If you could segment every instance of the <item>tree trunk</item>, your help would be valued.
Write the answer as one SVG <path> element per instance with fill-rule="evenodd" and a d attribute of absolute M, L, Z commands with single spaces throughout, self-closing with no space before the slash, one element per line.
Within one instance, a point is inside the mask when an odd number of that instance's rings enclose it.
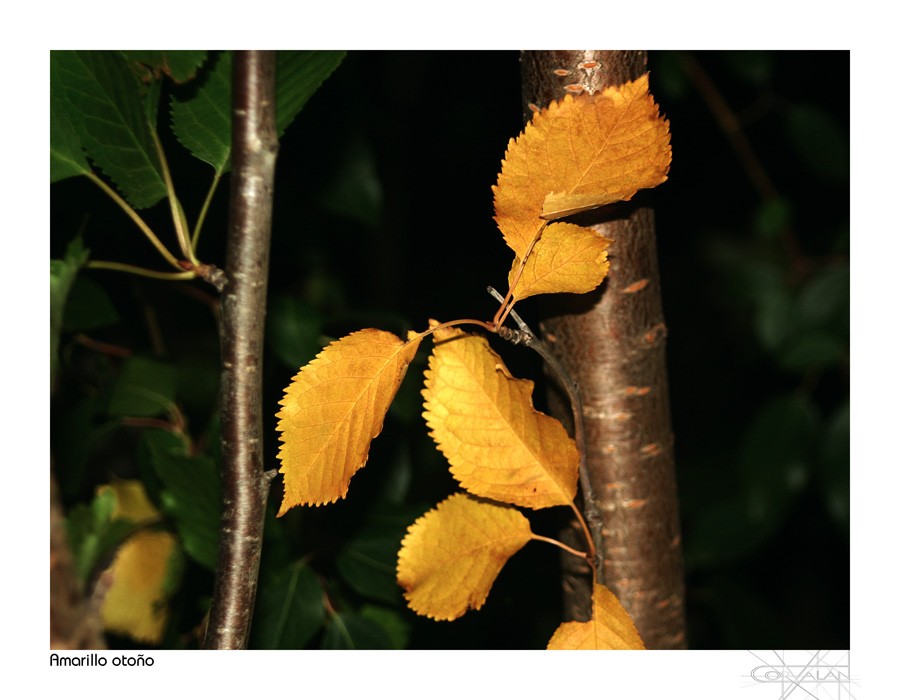
<path fill-rule="evenodd" d="M 683 568 L 665 358 L 666 327 L 663 321 L 652 208 L 647 207 L 647 196 L 639 194 L 629 203 L 595 212 L 588 225 L 614 241 L 609 250 L 610 270 L 606 281 L 596 293 L 576 297 L 560 295 L 544 307 L 542 328 L 545 339 L 579 387 L 584 405 L 587 468 L 593 491 L 593 504 L 585 504 L 585 512 L 598 514 L 599 578 L 612 590 L 632 616 L 648 649 L 685 648 Z M 637 78 L 646 71 L 646 52 L 614 51 L 535 51 L 522 54 L 523 100 L 529 111 L 572 93 L 593 92 Z M 590 618 L 590 582 L 584 571 L 569 564 L 564 576 L 564 602 L 567 615 L 575 619 Z M 568 401 L 551 397 L 552 412 L 567 417 Z M 572 541 L 572 532 L 562 538 Z"/>
<path fill-rule="evenodd" d="M 206 649 L 240 649 L 246 647 L 254 606 L 261 551 L 265 510 L 270 479 L 263 467 L 262 413 L 262 362 L 275 166 L 278 144 L 275 123 L 275 52 L 235 51 L 233 94 L 233 167 L 225 284 L 222 302 L 222 402 L 221 425 L 222 472 L 224 507 L 212 604 L 204 644 Z"/>

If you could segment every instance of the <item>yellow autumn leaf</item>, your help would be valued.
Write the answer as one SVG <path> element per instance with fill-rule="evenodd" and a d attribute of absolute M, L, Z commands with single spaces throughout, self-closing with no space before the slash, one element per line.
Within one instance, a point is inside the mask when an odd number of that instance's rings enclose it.
<path fill-rule="evenodd" d="M 411 609 L 420 614 L 436 620 L 453 620 L 460 617 L 469 609 L 480 609 L 500 571 L 508 559 L 526 544 L 532 536 L 528 520 L 513 507 L 482 500 L 459 492 L 447 498 L 412 524 L 402 542 L 398 557 L 397 580 Z"/>
<path fill-rule="evenodd" d="M 647 73 L 636 80 L 595 94 L 570 95 L 535 114 L 518 139 L 510 141 L 497 183 L 494 187 L 495 219 L 508 245 L 522 258 L 543 222 L 541 218 L 550 220 L 631 198 L 638 190 L 655 186 L 666 180 L 671 158 L 669 127 L 649 92 L 649 82 Z"/>
<path fill-rule="evenodd" d="M 545 228 L 519 274 L 520 258 L 516 256 L 509 274 L 509 284 L 517 300 L 542 293 L 585 293 L 593 290 L 604 280 L 609 268 L 607 250 L 611 241 L 590 229 L 567 223 L 553 223 Z"/>
<path fill-rule="evenodd" d="M 146 530 L 135 533 L 120 546 L 106 574 L 111 577 L 111 583 L 103 602 L 102 615 L 105 629 L 116 634 L 126 635 L 142 643 L 155 644 L 160 643 L 168 615 L 169 576 L 179 554 L 175 537 L 167 532 Z M 128 480 L 100 487 L 99 491 L 113 491 L 116 505 L 112 515 L 113 519 L 126 519 L 137 525 L 157 520 L 160 516 L 148 498 L 141 482 Z"/>
<path fill-rule="evenodd" d="M 645 647 L 630 616 L 612 592 L 603 585 L 595 583 L 592 597 L 593 603 L 592 620 L 587 622 L 567 622 L 560 625 L 550 640 L 547 648 L 556 650 L 560 649 L 623 650 L 644 649 Z"/>
<path fill-rule="evenodd" d="M 295 376 L 280 403 L 277 428 L 282 443 L 278 456 L 281 462 L 280 472 L 284 475 L 285 493 L 278 515 L 282 515 L 296 505 L 320 505 L 330 503 L 346 496 L 351 478 L 366 462 L 371 441 L 381 432 L 385 415 L 418 348 L 422 336 L 414 335 L 406 342 L 391 333 L 375 329 L 364 329 L 333 342 Z"/>
<path fill-rule="evenodd" d="M 576 446 L 559 421 L 535 410 L 532 403 L 533 382 L 513 378 L 498 355 L 492 350 L 484 338 L 451 328 L 435 332 L 435 346 L 429 361 L 423 393 L 426 421 L 439 448 L 449 461 L 451 473 L 466 490 L 478 496 L 531 508 L 540 508 L 570 504 L 576 492 L 579 457 Z"/>

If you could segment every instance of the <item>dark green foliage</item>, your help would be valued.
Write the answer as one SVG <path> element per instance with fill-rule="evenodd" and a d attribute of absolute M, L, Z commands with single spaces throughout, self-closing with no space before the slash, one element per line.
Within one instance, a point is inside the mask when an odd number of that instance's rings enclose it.
<path fill-rule="evenodd" d="M 88 252 L 84 247 L 80 238 L 76 238 L 69 245 L 64 259 L 50 261 L 50 346 L 51 388 L 54 384 L 58 363 L 58 350 L 64 319 L 64 312 L 67 300 L 78 271 L 88 257 Z"/>
<path fill-rule="evenodd" d="M 657 74 L 658 98 L 671 121 L 674 155 L 671 180 L 655 194 L 666 318 L 670 328 L 669 357 L 688 580 L 690 644 L 701 647 L 847 647 L 849 643 L 849 359 L 850 353 L 849 174 L 849 54 L 845 52 L 734 52 L 693 54 L 732 112 L 773 191 L 757 188 L 745 162 L 732 150 L 727 131 L 717 122 L 681 53 L 652 54 L 650 65 L 667 67 Z M 705 144 L 701 160 L 678 161 L 678 144 Z M 815 606 L 800 591 L 804 584 L 816 590 Z M 684 203 L 699 196 L 705 204 L 699 210 Z"/>
<path fill-rule="evenodd" d="M 143 436 L 143 448 L 160 484 L 159 498 L 163 512 L 172 519 L 187 554 L 200 564 L 211 570 L 215 568 L 222 508 L 220 476 L 216 462 L 207 455 L 189 455 L 183 440 L 169 432 L 160 430 L 146 430 Z"/>
<path fill-rule="evenodd" d="M 325 619 L 325 610 L 323 602 L 325 593 L 315 573 L 307 563 L 302 561 L 289 564 L 274 575 L 261 577 L 256 607 L 254 627 L 251 638 L 251 649 L 302 649 L 319 633 Z"/>
<path fill-rule="evenodd" d="M 144 93 L 137 78 L 120 55 L 115 52 L 91 51 L 53 51 L 51 55 L 51 101 L 63 125 L 67 120 L 77 134 L 81 144 L 92 161 L 109 176 L 132 206 L 139 208 L 149 207 L 159 201 L 166 193 L 161 167 L 146 116 L 147 108 L 142 97 Z M 79 160 L 73 153 L 74 141 L 70 131 L 65 138 L 66 148 L 72 164 Z M 71 167 L 57 174 L 77 175 L 78 168 Z M 51 130 L 51 134 L 58 132 L 59 128 Z"/>

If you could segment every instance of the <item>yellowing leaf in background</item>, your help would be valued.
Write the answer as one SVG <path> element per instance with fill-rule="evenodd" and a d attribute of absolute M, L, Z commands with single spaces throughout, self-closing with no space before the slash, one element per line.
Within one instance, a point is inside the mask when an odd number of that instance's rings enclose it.
<path fill-rule="evenodd" d="M 168 615 L 167 598 L 172 587 L 168 584 L 174 567 L 178 563 L 180 556 L 175 537 L 167 532 L 146 530 L 138 532 L 127 539 L 117 551 L 112 564 L 104 575 L 111 576 L 112 581 L 103 602 L 102 613 L 105 628 L 109 631 L 130 637 L 142 643 L 158 644 L 161 640 Z M 127 519 L 136 525 L 157 520 L 161 516 L 147 497 L 142 483 L 138 481 L 123 481 L 100 487 L 100 491 L 112 490 L 117 500 L 112 518 Z"/>
<path fill-rule="evenodd" d="M 497 183 L 494 187 L 495 218 L 507 244 L 522 258 L 545 218 L 553 219 L 630 198 L 640 189 L 653 187 L 665 181 L 671 160 L 671 152 L 668 122 L 660 116 L 658 107 L 649 93 L 648 74 L 636 80 L 595 94 L 569 95 L 536 114 L 520 136 L 509 144 Z"/>
<path fill-rule="evenodd" d="M 611 241 L 590 229 L 567 223 L 554 223 L 547 226 L 527 259 L 523 270 L 519 276 L 520 258 L 516 257 L 509 274 L 510 288 L 514 288 L 514 297 L 518 300 L 537 294 L 550 293 L 585 293 L 593 290 L 604 280 L 609 268 L 607 250 Z"/>
<path fill-rule="evenodd" d="M 295 376 L 285 392 L 277 426 L 283 443 L 278 456 L 281 462 L 280 472 L 284 475 L 285 493 L 278 515 L 282 515 L 296 505 L 319 505 L 333 502 L 346 495 L 351 477 L 366 463 L 371 441 L 381 432 L 385 415 L 419 346 L 422 336 L 414 336 L 407 343 L 391 333 L 375 329 L 364 329 L 333 342 Z"/>
<path fill-rule="evenodd" d="M 624 650 L 645 648 L 630 616 L 610 590 L 601 584 L 595 584 L 592 597 L 593 603 L 593 611 L 592 620 L 588 622 L 563 622 L 556 631 L 548 644 L 548 649 L 591 649 Z"/>
<path fill-rule="evenodd" d="M 533 382 L 513 378 L 499 357 L 483 338 L 450 328 L 435 332 L 435 346 L 425 374 L 425 418 L 438 447 L 450 463 L 450 471 L 465 489 L 478 496 L 531 508 L 541 508 L 572 503 L 576 489 L 579 457 L 576 446 L 559 421 L 534 409 L 531 398 Z"/>
<path fill-rule="evenodd" d="M 410 608 L 419 614 L 438 620 L 452 620 L 461 616 L 469 609 L 481 609 L 494 581 L 507 560 L 532 538 L 529 521 L 515 508 L 478 499 L 460 492 L 446 499 L 411 525 L 402 543 L 398 558 L 397 581 L 403 589 Z"/>

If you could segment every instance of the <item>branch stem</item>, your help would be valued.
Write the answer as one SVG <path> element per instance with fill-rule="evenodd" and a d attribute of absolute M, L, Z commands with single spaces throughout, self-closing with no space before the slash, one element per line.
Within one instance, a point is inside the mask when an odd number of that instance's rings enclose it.
<path fill-rule="evenodd" d="M 194 229 L 191 240 L 191 249 L 196 252 L 198 244 L 199 237 L 214 195 L 217 190 L 222 175 L 222 171 L 217 171 L 213 179 L 210 187 L 205 198 Z"/>
<path fill-rule="evenodd" d="M 172 273 L 156 271 L 128 264 L 111 261 L 89 260 L 84 267 L 88 268 L 113 270 L 156 279 L 173 281 L 194 279 L 197 275 L 192 271 L 184 271 Z"/>
<path fill-rule="evenodd" d="M 191 239 L 188 233 L 188 228 L 183 210 L 175 192 L 174 185 L 162 145 L 155 129 L 151 124 L 149 130 L 153 139 L 162 170 L 176 236 L 184 258 L 195 264 L 199 262 L 194 254 Z"/>
<path fill-rule="evenodd" d="M 213 596 L 204 645 L 208 649 L 246 649 L 254 607 L 262 545 L 264 517 L 270 481 L 264 468 L 262 424 L 262 362 L 275 169 L 278 144 L 275 122 L 275 54 L 271 51 L 239 51 L 234 54 L 233 161 L 230 215 L 221 323 L 222 355 L 221 426 L 222 477 L 224 506 Z"/>

